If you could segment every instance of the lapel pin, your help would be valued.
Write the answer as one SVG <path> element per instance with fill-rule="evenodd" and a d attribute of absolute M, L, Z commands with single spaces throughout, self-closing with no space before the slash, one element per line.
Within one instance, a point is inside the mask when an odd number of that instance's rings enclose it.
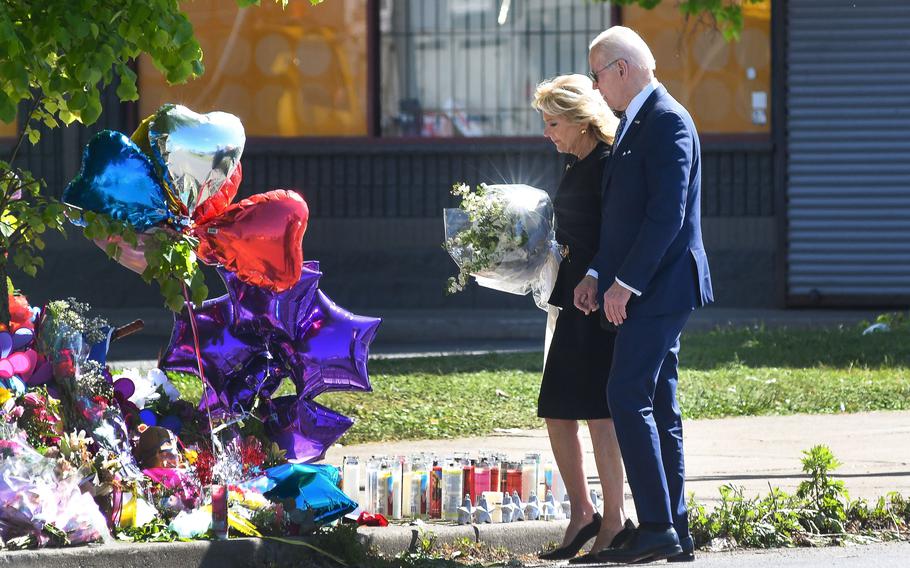
<path fill-rule="evenodd" d="M 640 124 L 640 120 L 637 120 L 637 119 L 632 122 L 637 125 Z"/>
<path fill-rule="evenodd" d="M 626 156 L 631 154 L 631 150 L 625 150 L 627 151 L 623 152 L 622 156 Z"/>

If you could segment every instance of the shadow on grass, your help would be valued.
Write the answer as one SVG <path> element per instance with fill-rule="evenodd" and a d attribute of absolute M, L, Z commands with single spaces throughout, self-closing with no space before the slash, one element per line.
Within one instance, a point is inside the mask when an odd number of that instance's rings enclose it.
<path fill-rule="evenodd" d="M 709 332 L 686 333 L 683 338 L 680 359 L 681 368 L 693 370 L 712 370 L 735 364 L 747 367 L 808 368 L 826 367 L 833 368 L 849 368 L 854 367 L 874 369 L 900 367 L 910 367 L 910 331 L 904 329 L 863 336 L 861 327 L 801 330 L 749 328 L 721 329 Z M 370 362 L 370 374 L 398 375 L 411 374 L 441 375 L 489 371 L 515 371 L 540 372 L 542 368 L 542 352 L 472 356 L 429 357 L 399 360 L 375 360 Z"/>

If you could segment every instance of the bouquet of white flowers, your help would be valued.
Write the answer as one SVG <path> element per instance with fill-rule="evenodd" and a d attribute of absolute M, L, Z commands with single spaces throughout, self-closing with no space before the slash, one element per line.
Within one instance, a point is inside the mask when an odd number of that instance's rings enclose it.
<path fill-rule="evenodd" d="M 545 310 L 557 276 L 561 256 L 555 239 L 553 206 L 547 192 L 522 184 L 482 185 L 475 190 L 464 184 L 456 184 L 451 192 L 462 200 L 459 208 L 444 209 L 445 237 L 444 247 L 459 267 L 459 275 L 449 279 L 448 292 L 453 293 L 464 289 L 471 275 L 481 286 L 520 295 L 531 293 L 538 307 Z"/>

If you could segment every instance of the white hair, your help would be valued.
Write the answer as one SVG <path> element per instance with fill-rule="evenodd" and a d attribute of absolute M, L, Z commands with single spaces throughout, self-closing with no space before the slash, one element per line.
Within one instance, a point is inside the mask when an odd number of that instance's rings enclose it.
<path fill-rule="evenodd" d="M 598 35 L 589 45 L 589 51 L 593 52 L 598 51 L 605 59 L 618 58 L 625 59 L 631 66 L 654 71 L 656 67 L 656 61 L 649 47 L 639 34 L 630 28 L 622 26 L 612 26 Z"/>

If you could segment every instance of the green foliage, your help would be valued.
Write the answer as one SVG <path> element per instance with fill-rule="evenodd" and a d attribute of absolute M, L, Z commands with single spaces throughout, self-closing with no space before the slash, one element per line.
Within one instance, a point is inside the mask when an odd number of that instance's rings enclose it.
<path fill-rule="evenodd" d="M 831 479 L 828 473 L 840 464 L 826 446 L 816 446 L 804 452 L 803 469 L 808 478 L 800 484 L 794 497 L 774 487 L 766 497 L 745 498 L 741 487 L 726 485 L 720 488 L 721 503 L 711 512 L 690 497 L 689 504 L 690 527 L 697 546 L 703 546 L 719 539 L 725 540 L 728 547 L 742 546 L 764 548 L 779 546 L 810 545 L 841 541 L 859 533 L 877 534 L 885 538 L 897 538 L 910 522 L 910 502 L 895 492 L 879 499 L 872 509 L 864 500 L 850 502 L 842 481 Z"/>
<path fill-rule="evenodd" d="M 34 124 L 43 123 L 50 127 L 77 121 L 87 124 L 95 123 L 101 112 L 100 91 L 119 77 L 118 96 L 122 100 L 137 100 L 136 75 L 129 67 L 129 62 L 145 52 L 170 83 L 180 83 L 203 72 L 202 51 L 194 36 L 192 25 L 175 0 L 124 0 L 117 2 L 104 2 L 97 0 L 21 0 L 0 4 L 0 51 L 10 55 L 0 62 L 0 120 L 12 122 L 20 102 L 34 100 L 34 110 L 26 127 L 30 140 L 36 141 L 39 136 Z"/>
<path fill-rule="evenodd" d="M 43 260 L 40 255 L 45 247 L 44 234 L 49 230 L 63 233 L 64 219 L 64 207 L 54 200 L 42 195 L 43 181 L 34 179 L 30 172 L 13 168 L 9 162 L 0 161 L 0 324 L 6 325 L 10 322 L 9 303 L 9 294 L 13 290 L 8 275 L 11 263 L 25 274 L 35 276 L 39 268 L 43 267 Z"/>
<path fill-rule="evenodd" d="M 176 533 L 170 530 L 168 523 L 157 517 L 151 521 L 138 527 L 119 528 L 115 529 L 114 536 L 119 540 L 135 542 L 172 542 L 185 539 L 180 539 Z"/>
<path fill-rule="evenodd" d="M 49 230 L 63 232 L 64 217 L 63 206 L 42 195 L 43 181 L 34 179 L 30 172 L 12 168 L 8 162 L 0 161 L 0 250 L 11 252 L 10 258 L 0 257 L 0 265 L 5 283 L 8 262 L 10 261 L 24 273 L 33 276 L 44 265 L 39 253 L 46 247 L 42 235 Z"/>
<path fill-rule="evenodd" d="M 807 501 L 804 523 L 811 532 L 824 534 L 829 533 L 840 534 L 845 532 L 846 511 L 849 498 L 843 480 L 832 480 L 828 473 L 841 465 L 835 458 L 828 447 L 819 444 L 804 452 L 803 471 L 810 477 L 798 485 L 797 497 Z"/>
<path fill-rule="evenodd" d="M 198 306 L 208 296 L 208 290 L 204 282 L 204 276 L 198 265 L 194 251 L 199 241 L 188 235 L 166 231 L 154 232 L 154 238 L 147 241 L 145 256 L 148 266 L 141 276 L 147 282 L 157 281 L 161 293 L 164 297 L 166 306 L 174 311 L 180 311 L 184 302 L 184 290 L 186 289 L 191 300 Z"/>
<path fill-rule="evenodd" d="M 43 194 L 44 183 L 25 171 L 12 168 L 24 139 L 35 145 L 40 141 L 39 124 L 51 129 L 76 122 L 88 125 L 94 123 L 102 113 L 101 90 L 117 82 L 116 95 L 122 101 L 137 100 L 136 74 L 130 66 L 144 53 L 171 84 L 181 83 L 204 73 L 203 54 L 188 18 L 181 12 L 177 0 L 18 0 L 0 2 L 0 122 L 15 122 L 21 106 L 27 109 L 20 136 L 8 162 L 0 162 L 0 324 L 9 323 L 7 255 L 16 267 L 32 277 L 44 265 L 39 253 L 45 246 L 41 236 L 47 229 L 62 231 L 65 206 Z M 158 282 L 167 305 L 175 310 L 185 284 L 196 301 L 206 297 L 202 276 L 191 259 L 189 238 L 156 239 L 148 254 L 149 268 L 142 277 Z M 86 237 L 103 239 L 114 234 L 135 245 L 134 235 L 99 216 L 85 229 Z M 239 6 L 259 5 L 259 0 L 236 0 Z M 274 0 L 284 8 L 289 0 Z M 117 254 L 111 247 L 107 252 L 113 256 Z M 314 6 L 323 0 L 309 0 Z"/>
<path fill-rule="evenodd" d="M 802 530 L 793 497 L 775 488 L 765 497 L 746 498 L 743 493 L 743 488 L 731 485 L 724 485 L 719 490 L 721 497 L 720 504 L 712 511 L 708 512 L 705 507 L 691 498 L 689 503 L 690 528 L 697 545 L 702 545 L 716 538 L 728 539 L 730 546 L 742 546 L 764 548 L 794 545 L 793 534 Z"/>
<path fill-rule="evenodd" d="M 682 341 L 680 378 L 678 395 L 684 416 L 688 419 L 804 413 L 831 413 L 910 409 L 910 377 L 908 359 L 910 352 L 910 330 L 862 336 L 859 328 L 790 330 L 730 329 L 704 333 L 686 333 Z M 369 368 L 374 390 L 368 397 L 358 393 L 326 393 L 320 402 L 357 420 L 345 436 L 342 443 L 406 439 L 441 438 L 487 434 L 495 428 L 540 428 L 544 423 L 535 415 L 542 362 L 542 352 L 472 356 L 428 357 L 409 359 L 371 359 Z M 201 394 L 197 378 L 174 380 L 180 390 L 192 390 L 192 398 Z M 282 386 L 279 394 L 293 394 L 293 387 Z"/>
<path fill-rule="evenodd" d="M 687 19 L 694 18 L 707 17 L 715 28 L 721 31 L 727 41 L 738 40 L 743 28 L 743 20 L 742 3 L 749 3 L 757 4 L 763 0 L 676 0 L 677 5 L 680 11 Z M 652 9 L 659 5 L 662 0 L 593 0 L 597 2 L 609 2 L 620 5 L 637 5 L 645 9 Z"/>
<path fill-rule="evenodd" d="M 143 240 L 142 245 L 147 266 L 141 277 L 146 283 L 156 282 L 168 308 L 174 311 L 180 311 L 184 303 L 184 286 L 193 302 L 199 304 L 208 296 L 208 290 L 204 280 L 204 275 L 199 267 L 194 251 L 199 242 L 196 238 L 167 229 L 162 229 L 151 233 L 151 237 Z M 90 212 L 81 212 L 82 220 L 85 225 L 83 231 L 85 238 L 103 241 L 112 241 L 118 239 L 133 247 L 139 244 L 139 237 L 128 224 L 116 221 L 106 216 Z M 115 242 L 111 242 L 104 250 L 111 259 L 118 259 L 122 252 Z"/>
<path fill-rule="evenodd" d="M 485 566 L 489 563 L 464 563 L 465 556 L 461 554 L 452 555 L 442 547 L 437 546 L 437 539 L 434 533 L 420 530 L 414 549 L 393 557 L 382 556 L 365 546 L 357 531 L 357 524 L 340 523 L 330 527 L 323 527 L 313 534 L 306 537 L 307 542 L 315 549 L 313 553 L 309 551 L 301 551 L 307 558 L 300 561 L 301 565 L 314 566 L 346 566 L 368 568 L 464 568 L 468 566 Z M 326 553 L 341 562 L 325 563 Z M 465 550 L 471 549 L 473 543 L 465 543 L 459 547 Z M 460 560 L 455 562 L 454 557 Z"/>
<path fill-rule="evenodd" d="M 910 313 L 904 312 L 885 312 L 876 316 L 873 322 L 864 321 L 860 325 L 860 327 L 865 328 L 873 324 L 882 324 L 886 326 L 888 331 L 893 330 L 905 330 L 910 329 Z"/>

